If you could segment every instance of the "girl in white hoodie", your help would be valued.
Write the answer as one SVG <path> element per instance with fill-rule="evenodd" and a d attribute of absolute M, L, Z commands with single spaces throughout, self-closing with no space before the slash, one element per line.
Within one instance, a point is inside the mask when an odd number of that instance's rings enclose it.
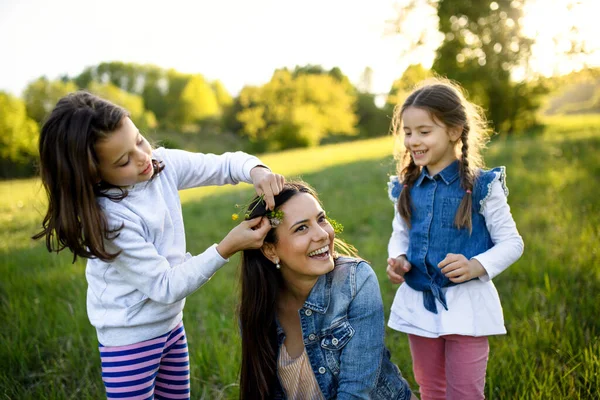
<path fill-rule="evenodd" d="M 283 176 L 273 173 L 255 157 L 239 152 L 220 155 L 191 153 L 179 150 L 153 149 L 132 122 L 126 110 L 87 92 L 77 92 L 61 98 L 42 128 L 39 145 L 42 181 L 48 196 L 48 208 L 41 231 L 33 238 L 45 238 L 48 250 L 58 252 L 67 248 L 77 257 L 87 258 L 86 278 L 88 283 L 87 306 L 90 321 L 97 331 L 102 365 L 102 374 L 108 398 L 133 399 L 161 398 L 190 399 L 188 350 L 182 319 L 185 297 L 200 287 L 239 250 L 261 247 L 264 238 L 271 228 L 267 218 L 258 218 L 242 222 L 228 233 L 221 242 L 194 256 L 186 252 L 185 234 L 178 191 L 197 186 L 235 184 L 241 181 L 251 183 L 271 208 L 284 182 Z"/>

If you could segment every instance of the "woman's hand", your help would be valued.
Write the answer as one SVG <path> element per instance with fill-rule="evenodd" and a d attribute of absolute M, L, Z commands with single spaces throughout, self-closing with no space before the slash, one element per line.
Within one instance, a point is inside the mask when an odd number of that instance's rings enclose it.
<path fill-rule="evenodd" d="M 285 178 L 279 174 L 273 173 L 267 168 L 261 166 L 257 166 L 252 169 L 250 173 L 257 195 L 264 195 L 264 199 L 267 209 L 273 210 L 275 206 L 274 196 L 280 193 L 285 182 Z"/>
<path fill-rule="evenodd" d="M 392 283 L 399 284 L 405 282 L 404 275 L 413 267 L 407 259 L 405 255 L 402 255 L 395 258 L 387 258 L 388 265 L 386 270 L 388 277 Z"/>
<path fill-rule="evenodd" d="M 454 283 L 460 283 L 485 275 L 487 272 L 478 260 L 474 259 L 468 260 L 463 254 L 455 254 L 449 253 L 438 265 L 444 275 Z"/>

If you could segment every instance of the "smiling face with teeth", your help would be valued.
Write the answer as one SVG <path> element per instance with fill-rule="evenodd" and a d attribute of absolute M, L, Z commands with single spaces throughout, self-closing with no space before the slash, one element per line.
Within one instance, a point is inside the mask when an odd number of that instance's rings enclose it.
<path fill-rule="evenodd" d="M 460 138 L 462 127 L 449 127 L 438 120 L 434 120 L 429 112 L 421 108 L 410 106 L 403 111 L 402 118 L 402 122 L 404 133 L 404 144 L 407 150 L 409 150 L 416 165 L 427 168 L 430 175 L 434 176 L 457 159 L 457 142 Z"/>
<path fill-rule="evenodd" d="M 333 251 L 335 234 L 333 228 L 327 220 L 320 204 L 313 196 L 307 193 L 297 193 L 280 207 L 284 216 L 283 221 L 275 228 L 277 240 L 275 244 L 265 243 L 263 253 L 273 262 L 279 260 L 282 276 L 287 283 L 294 282 L 316 280 L 334 268 Z"/>

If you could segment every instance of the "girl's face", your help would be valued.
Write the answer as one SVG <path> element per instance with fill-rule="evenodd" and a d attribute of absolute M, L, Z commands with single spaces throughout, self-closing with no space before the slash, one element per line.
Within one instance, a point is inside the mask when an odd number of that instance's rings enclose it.
<path fill-rule="evenodd" d="M 100 178 L 105 182 L 115 186 L 125 187 L 130 186 L 147 181 L 152 177 L 154 171 L 151 156 L 151 146 L 128 117 L 124 117 L 119 128 L 116 130 L 105 139 L 99 140 L 95 145 L 95 149 L 99 162 L 99 168 Z"/>
<path fill-rule="evenodd" d="M 427 167 L 428 172 L 432 176 L 438 173 L 458 158 L 457 157 L 455 147 L 456 142 L 460 137 L 460 128 L 448 128 L 442 122 L 433 120 L 429 112 L 423 109 L 415 107 L 409 107 L 403 111 L 402 119 L 404 132 L 404 145 L 409 151 L 416 165 L 423 167 Z"/>
<path fill-rule="evenodd" d="M 325 274 L 334 268 L 333 251 L 335 233 L 333 228 L 326 218 L 325 213 L 315 198 L 307 193 L 297 193 L 279 208 L 284 212 L 283 221 L 277 226 L 276 230 L 278 241 L 273 247 L 275 257 L 280 260 L 281 272 L 285 281 L 292 284 L 302 281 L 315 281 L 320 276 Z"/>

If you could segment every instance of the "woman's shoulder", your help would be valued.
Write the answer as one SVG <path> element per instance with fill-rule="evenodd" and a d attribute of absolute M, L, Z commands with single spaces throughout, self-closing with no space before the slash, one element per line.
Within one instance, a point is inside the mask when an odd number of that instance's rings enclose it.
<path fill-rule="evenodd" d="M 376 276 L 374 271 L 368 262 L 362 259 L 353 257 L 341 256 L 336 259 L 334 270 L 332 272 L 334 281 L 349 283 L 356 287 L 360 287 L 370 276 Z"/>

